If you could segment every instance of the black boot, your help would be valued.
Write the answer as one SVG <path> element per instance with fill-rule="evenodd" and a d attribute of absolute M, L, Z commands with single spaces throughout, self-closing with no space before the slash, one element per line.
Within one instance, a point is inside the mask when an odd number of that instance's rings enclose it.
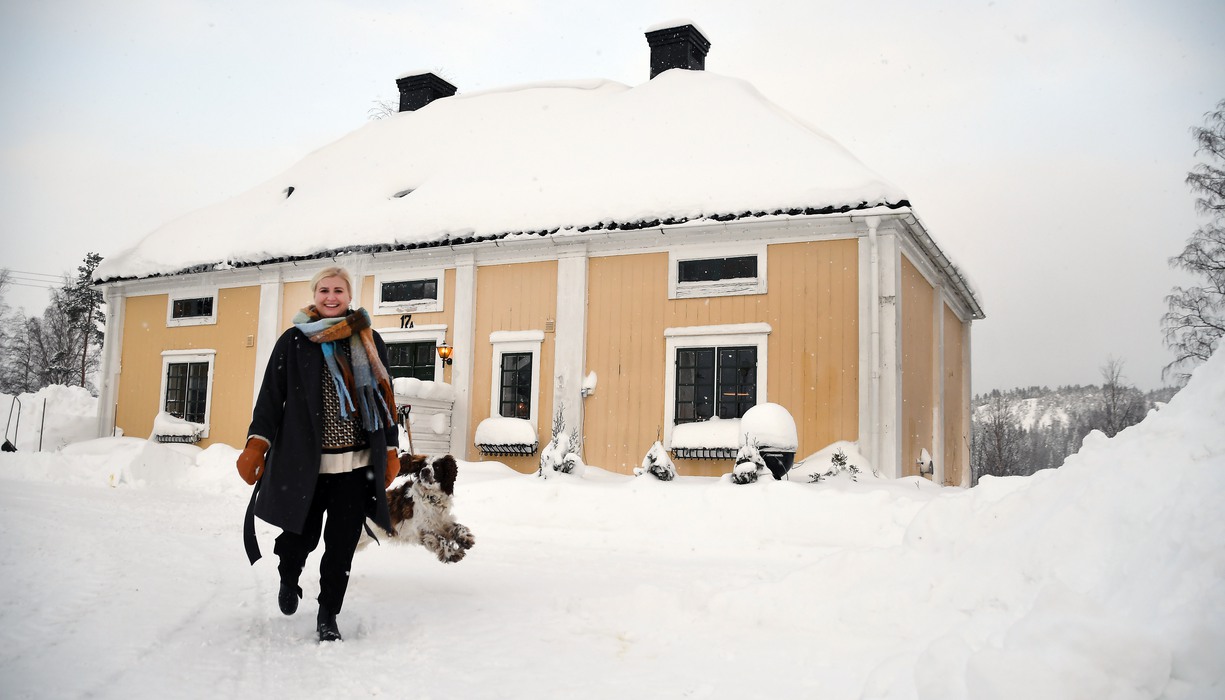
<path fill-rule="evenodd" d="M 336 621 L 336 616 L 321 605 L 318 612 L 317 623 L 317 631 L 320 642 L 331 641 L 343 641 L 342 637 L 338 629 Z"/>
<path fill-rule="evenodd" d="M 286 615 L 291 615 L 296 612 L 298 605 L 298 601 L 303 595 L 301 587 L 281 582 L 278 595 L 278 602 L 281 612 Z"/>

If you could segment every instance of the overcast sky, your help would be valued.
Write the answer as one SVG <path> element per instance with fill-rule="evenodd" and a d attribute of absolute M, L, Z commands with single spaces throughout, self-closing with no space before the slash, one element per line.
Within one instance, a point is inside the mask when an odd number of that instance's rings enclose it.
<path fill-rule="evenodd" d="M 65 0 L 0 5 L 0 266 L 27 273 L 72 273 L 87 251 L 116 254 L 162 223 L 199 207 L 233 196 L 277 174 L 311 151 L 363 125 L 375 100 L 397 100 L 394 78 L 407 72 L 432 69 L 465 92 L 550 80 L 603 77 L 634 86 L 649 79 L 646 27 L 678 17 L 695 21 L 712 42 L 706 70 L 748 80 L 776 103 L 832 136 L 870 167 L 902 188 L 938 243 L 975 284 L 988 318 L 973 327 L 974 390 L 1100 382 L 1099 368 L 1110 356 L 1124 360 L 1125 378 L 1145 389 L 1158 386 L 1167 360 L 1159 323 L 1171 285 L 1187 281 L 1166 265 L 1201 221 L 1183 179 L 1197 161 L 1189 131 L 1225 94 L 1225 3 L 1220 0 L 1028 0 L 1024 2 L 828 2 L 821 0 L 575 2 L 571 1 L 441 2 L 408 1 L 222 2 L 171 0 Z M 32 314 L 46 306 L 46 291 L 18 285 L 4 299 Z"/>

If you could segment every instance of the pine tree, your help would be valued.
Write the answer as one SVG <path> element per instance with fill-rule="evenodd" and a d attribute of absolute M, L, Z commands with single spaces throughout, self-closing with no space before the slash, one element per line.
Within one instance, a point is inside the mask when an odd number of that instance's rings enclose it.
<path fill-rule="evenodd" d="M 102 259 L 98 253 L 88 252 L 78 270 L 77 280 L 64 284 L 64 311 L 71 321 L 79 338 L 79 375 L 78 384 L 83 387 L 87 387 L 87 372 L 96 368 L 98 362 L 97 357 L 104 339 L 104 326 L 105 320 L 102 311 L 103 294 L 92 286 L 92 274 Z"/>
<path fill-rule="evenodd" d="M 1201 363 L 1213 354 L 1225 332 L 1225 100 L 1221 100 L 1213 112 L 1207 113 L 1205 126 L 1192 128 L 1192 133 L 1197 145 L 1196 155 L 1202 155 L 1206 158 L 1189 172 L 1185 181 L 1197 195 L 1196 208 L 1210 220 L 1194 232 L 1182 252 L 1168 261 L 1172 267 L 1192 273 L 1200 278 L 1200 284 L 1184 288 L 1177 285 L 1166 298 L 1169 309 L 1162 319 L 1166 345 L 1175 352 L 1175 358 L 1165 369 L 1168 374 L 1178 368 L 1186 370 L 1175 375 L 1185 382 L 1191 368 Z"/>

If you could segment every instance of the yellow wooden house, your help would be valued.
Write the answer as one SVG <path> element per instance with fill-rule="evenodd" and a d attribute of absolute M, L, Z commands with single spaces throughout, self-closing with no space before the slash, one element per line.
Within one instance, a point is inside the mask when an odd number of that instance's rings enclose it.
<path fill-rule="evenodd" d="M 341 263 L 354 274 L 354 293 L 390 346 L 394 375 L 448 384 L 446 447 L 462 459 L 496 458 L 524 472 L 535 470 L 556 418 L 577 427 L 582 459 L 609 470 L 630 474 L 657 439 L 670 451 L 682 475 L 717 475 L 731 470 L 732 454 L 724 447 L 673 444 L 682 425 L 738 418 L 755 404 L 783 405 L 796 420 L 800 458 L 839 440 L 852 441 L 884 476 L 926 475 L 943 484 L 969 485 L 970 328 L 984 314 L 969 284 L 934 241 L 900 189 L 878 176 L 825 135 L 784 112 L 742 81 L 703 71 L 709 41 L 688 23 L 649 30 L 652 80 L 635 87 L 600 80 L 528 85 L 465 95 L 428 72 L 400 77 L 401 113 L 367 124 L 247 193 L 169 223 L 98 267 L 109 315 L 102 373 L 99 434 L 154 435 L 158 415 L 173 415 L 194 424 L 197 443 L 241 446 L 270 346 L 311 297 L 307 281 L 321 267 Z M 498 415 L 525 421 L 537 438 L 516 450 L 477 443 L 477 425 Z M 435 350 L 444 344 L 452 353 L 449 365 Z"/>

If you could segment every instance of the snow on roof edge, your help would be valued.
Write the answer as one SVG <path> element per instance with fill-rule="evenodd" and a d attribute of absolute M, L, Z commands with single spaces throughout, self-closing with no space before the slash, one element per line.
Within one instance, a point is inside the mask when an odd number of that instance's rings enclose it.
<path fill-rule="evenodd" d="M 352 254 L 380 253 L 472 244 L 516 237 L 543 237 L 556 234 L 563 229 L 532 231 L 514 231 L 482 236 L 469 236 L 456 239 L 449 236 L 429 241 L 401 244 L 356 245 L 322 250 L 300 255 L 275 257 L 256 260 L 222 260 L 190 266 L 174 271 L 141 275 L 102 277 L 95 271 L 92 283 L 99 285 L 131 280 L 150 279 L 206 272 L 217 270 L 253 267 L 261 265 L 314 260 Z M 601 222 L 589 225 L 571 226 L 564 229 L 582 233 L 597 231 L 632 231 L 697 223 L 709 221 L 724 222 L 773 216 L 801 217 L 859 212 L 880 207 L 893 210 L 904 208 L 911 211 L 909 201 L 904 199 L 894 203 L 886 201 L 873 203 L 863 202 L 855 206 L 813 208 L 750 212 L 735 214 L 713 214 L 697 217 L 674 219 L 657 219 L 634 222 Z"/>

